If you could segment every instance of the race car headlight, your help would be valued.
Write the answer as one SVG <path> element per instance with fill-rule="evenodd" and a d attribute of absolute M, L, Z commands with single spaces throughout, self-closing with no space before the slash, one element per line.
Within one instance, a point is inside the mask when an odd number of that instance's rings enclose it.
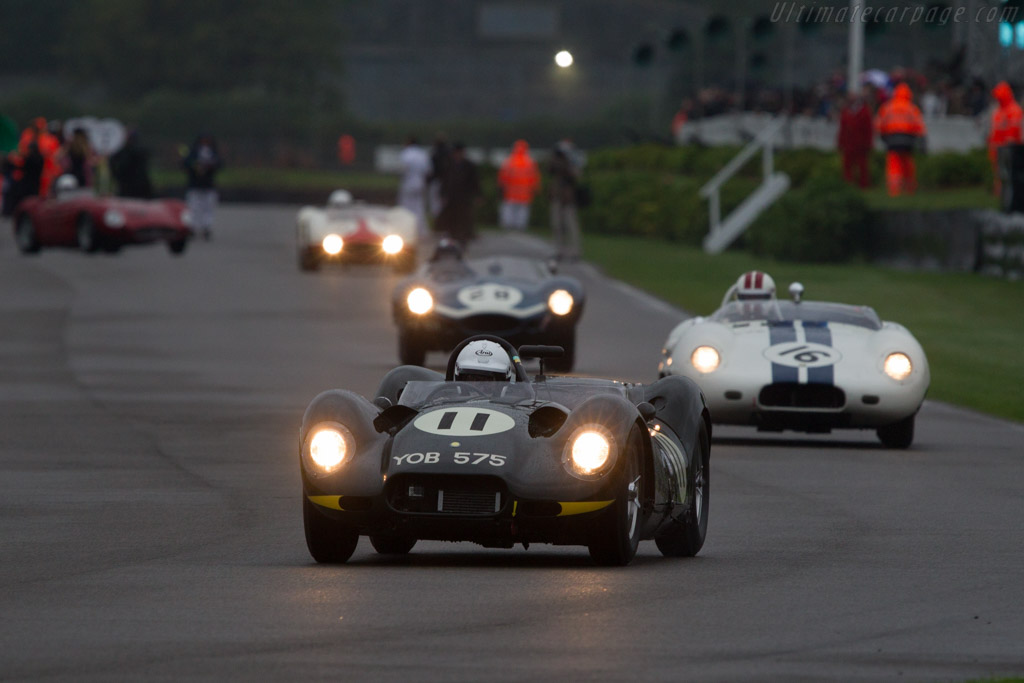
<path fill-rule="evenodd" d="M 430 311 L 433 307 L 433 299 L 429 292 L 423 288 L 419 287 L 412 290 L 407 297 L 407 304 L 410 311 L 415 314 L 422 315 Z"/>
<path fill-rule="evenodd" d="M 697 371 L 705 374 L 715 371 L 720 363 L 720 356 L 717 350 L 710 346 L 699 346 L 693 352 L 690 359 L 693 366 Z"/>
<path fill-rule="evenodd" d="M 309 432 L 303 450 L 304 462 L 307 471 L 318 476 L 328 475 L 338 470 L 352 455 L 354 451 L 354 439 L 350 431 L 342 425 L 335 423 L 327 423 L 317 426 Z"/>
<path fill-rule="evenodd" d="M 338 234 L 329 234 L 323 239 L 322 244 L 323 250 L 330 255 L 337 255 L 343 250 L 343 240 Z"/>
<path fill-rule="evenodd" d="M 608 431 L 597 425 L 586 425 L 576 430 L 567 442 L 564 457 L 564 463 L 569 472 L 581 478 L 593 478 L 604 474 L 612 461 L 613 449 L 613 439 Z"/>
<path fill-rule="evenodd" d="M 896 352 L 888 355 L 885 359 L 883 367 L 885 373 L 891 378 L 897 381 L 901 381 L 907 378 L 912 372 L 912 364 L 909 358 L 906 354 L 900 352 Z"/>
<path fill-rule="evenodd" d="M 548 303 L 549 308 L 555 315 L 564 316 L 571 312 L 574 304 L 574 300 L 571 294 L 567 291 L 563 289 L 557 289 L 549 296 Z"/>
<path fill-rule="evenodd" d="M 402 250 L 404 243 L 401 237 L 397 235 L 388 235 L 382 242 L 382 249 L 386 254 L 393 255 L 398 253 Z"/>
<path fill-rule="evenodd" d="M 194 227 L 194 222 L 193 215 L 190 211 L 186 209 L 181 212 L 180 216 L 180 220 L 182 224 L 188 227 Z"/>
<path fill-rule="evenodd" d="M 111 228 L 122 228 L 125 224 L 126 220 L 123 213 L 114 209 L 109 209 L 104 213 L 103 220 L 105 225 Z"/>

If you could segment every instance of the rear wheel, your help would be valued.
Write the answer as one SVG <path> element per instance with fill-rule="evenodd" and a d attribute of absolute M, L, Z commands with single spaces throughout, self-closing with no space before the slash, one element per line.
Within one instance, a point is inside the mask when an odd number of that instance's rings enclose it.
<path fill-rule="evenodd" d="M 329 518 L 319 512 L 314 505 L 303 495 L 303 518 L 307 548 L 316 562 L 324 564 L 343 564 L 351 557 L 358 543 L 359 536 L 357 531 L 345 524 Z"/>
<path fill-rule="evenodd" d="M 423 366 L 425 361 L 426 350 L 415 334 L 405 329 L 400 329 L 398 337 L 399 350 L 398 351 L 400 363 L 406 365 L 416 365 Z"/>
<path fill-rule="evenodd" d="M 21 214 L 17 220 L 15 232 L 15 237 L 18 249 L 24 254 L 34 254 L 39 252 L 41 247 L 32 219 L 28 214 Z"/>
<path fill-rule="evenodd" d="M 376 536 L 370 536 L 370 543 L 376 551 L 381 554 L 400 555 L 408 554 L 416 544 L 417 539 L 398 536 Z"/>
<path fill-rule="evenodd" d="M 883 445 L 888 448 L 899 449 L 906 449 L 912 444 L 914 436 L 915 414 L 892 424 L 877 429 L 876 432 Z"/>
<path fill-rule="evenodd" d="M 631 432 L 625 452 L 625 461 L 622 467 L 619 490 L 606 523 L 597 529 L 588 546 L 591 557 L 597 564 L 605 566 L 623 566 L 629 564 L 635 556 L 639 545 L 642 523 L 642 507 L 644 484 L 642 473 L 642 448 L 638 432 L 635 427 Z"/>
<path fill-rule="evenodd" d="M 706 537 L 709 508 L 709 465 L 710 445 L 705 426 L 702 419 L 698 441 L 698 448 L 690 464 L 688 475 L 688 492 L 690 503 L 681 522 L 673 522 L 667 531 L 656 538 L 656 545 L 665 557 L 691 557 L 696 555 L 702 547 Z"/>
<path fill-rule="evenodd" d="M 99 247 L 98 237 L 93 219 L 89 214 L 83 214 L 78 217 L 76 225 L 76 230 L 77 242 L 80 250 L 86 253 L 94 253 Z"/>

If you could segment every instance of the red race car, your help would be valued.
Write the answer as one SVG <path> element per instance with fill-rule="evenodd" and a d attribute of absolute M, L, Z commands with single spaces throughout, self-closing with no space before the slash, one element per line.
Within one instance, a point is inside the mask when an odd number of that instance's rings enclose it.
<path fill-rule="evenodd" d="M 14 235 L 19 250 L 25 254 L 37 253 L 42 247 L 76 247 L 84 252 L 91 253 L 101 249 L 108 252 L 116 252 L 126 245 L 164 241 L 173 255 L 182 254 L 192 234 L 189 215 L 183 202 L 175 199 L 150 200 L 97 196 L 90 189 L 77 187 L 72 177 L 62 176 L 55 184 L 53 195 L 45 197 L 34 196 L 23 199 L 15 208 L 13 216 Z"/>

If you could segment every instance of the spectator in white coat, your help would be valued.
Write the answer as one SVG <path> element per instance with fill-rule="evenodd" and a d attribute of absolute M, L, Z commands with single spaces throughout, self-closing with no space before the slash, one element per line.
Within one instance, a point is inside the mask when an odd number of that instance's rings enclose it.
<path fill-rule="evenodd" d="M 402 176 L 398 196 L 398 204 L 414 213 L 416 217 L 418 234 L 422 237 L 426 236 L 428 228 L 426 217 L 426 201 L 427 178 L 430 174 L 432 166 L 428 153 L 419 145 L 417 140 L 414 136 L 410 136 L 400 155 L 400 162 L 402 170 Z"/>

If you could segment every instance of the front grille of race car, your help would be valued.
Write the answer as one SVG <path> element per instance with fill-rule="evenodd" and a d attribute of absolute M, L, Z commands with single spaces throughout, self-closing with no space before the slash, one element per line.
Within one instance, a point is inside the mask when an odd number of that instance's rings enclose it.
<path fill-rule="evenodd" d="M 759 394 L 759 404 L 765 407 L 780 408 L 813 409 L 837 410 L 844 407 L 846 402 L 845 393 L 835 386 L 823 384 L 776 383 L 765 386 Z"/>
<path fill-rule="evenodd" d="M 466 317 L 462 322 L 463 329 L 474 331 L 480 333 L 494 333 L 514 331 L 518 330 L 522 325 L 522 321 L 516 318 L 509 316 L 497 314 L 482 314 Z"/>
<path fill-rule="evenodd" d="M 501 512 L 508 498 L 506 487 L 500 479 L 486 476 L 453 476 L 399 475 L 388 481 L 386 491 L 387 504 L 397 512 L 417 514 L 472 516 L 492 516 Z"/>

